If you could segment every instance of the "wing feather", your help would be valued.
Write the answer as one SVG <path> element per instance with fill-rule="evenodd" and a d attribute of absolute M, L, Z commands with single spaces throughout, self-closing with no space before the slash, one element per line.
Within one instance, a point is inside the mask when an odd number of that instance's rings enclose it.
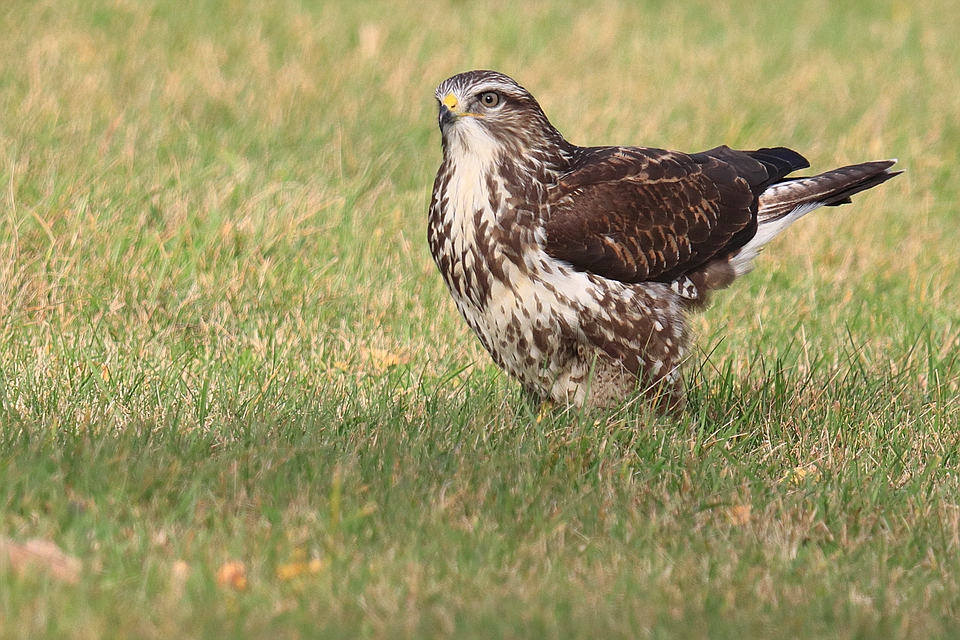
<path fill-rule="evenodd" d="M 546 251 L 553 257 L 568 262 L 577 269 L 624 282 L 671 281 L 720 255 L 731 253 L 748 242 L 756 232 L 758 197 L 767 186 L 806 164 L 802 156 L 786 149 L 764 149 L 754 152 L 741 152 L 722 147 L 694 155 L 649 148 L 600 147 L 582 149 L 572 168 L 552 190 L 546 230 Z"/>

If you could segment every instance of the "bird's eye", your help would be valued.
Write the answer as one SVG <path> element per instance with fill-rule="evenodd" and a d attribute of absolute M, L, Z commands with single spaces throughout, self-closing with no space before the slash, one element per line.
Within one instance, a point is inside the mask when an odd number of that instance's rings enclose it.
<path fill-rule="evenodd" d="M 479 95 L 479 99 L 481 104 L 486 107 L 496 107 L 500 102 L 500 97 L 498 93 L 492 92 L 485 92 Z"/>

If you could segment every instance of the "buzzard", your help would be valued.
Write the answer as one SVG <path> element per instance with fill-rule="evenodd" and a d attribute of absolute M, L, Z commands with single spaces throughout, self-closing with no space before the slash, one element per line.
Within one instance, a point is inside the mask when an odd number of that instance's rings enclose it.
<path fill-rule="evenodd" d="M 691 154 L 646 147 L 580 147 L 570 143 L 553 127 L 532 95 L 512 79 L 495 71 L 478 70 L 452 76 L 436 89 L 444 155 L 434 185 L 428 220 L 429 248 L 459 310 L 497 364 L 537 397 L 577 405 L 608 407 L 640 390 L 661 410 L 678 410 L 684 401 L 680 369 L 688 350 L 687 314 L 706 306 L 711 290 L 726 288 L 735 278 L 750 271 L 761 248 L 799 218 L 818 207 L 849 203 L 851 196 L 894 177 L 895 159 L 862 163 L 804 178 L 789 175 L 810 165 L 799 153 L 782 147 L 737 152 L 725 146 Z"/>

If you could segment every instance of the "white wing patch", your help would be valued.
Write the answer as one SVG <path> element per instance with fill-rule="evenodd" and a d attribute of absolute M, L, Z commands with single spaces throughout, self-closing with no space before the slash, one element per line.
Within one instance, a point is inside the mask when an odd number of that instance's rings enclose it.
<path fill-rule="evenodd" d="M 756 235 L 735 254 L 731 257 L 729 262 L 738 277 L 752 271 L 754 267 L 753 261 L 759 254 L 763 247 L 771 241 L 788 227 L 806 214 L 822 206 L 822 202 L 809 202 L 798 205 L 790 213 L 775 219 L 763 221 L 762 213 L 758 216 L 760 220 Z"/>

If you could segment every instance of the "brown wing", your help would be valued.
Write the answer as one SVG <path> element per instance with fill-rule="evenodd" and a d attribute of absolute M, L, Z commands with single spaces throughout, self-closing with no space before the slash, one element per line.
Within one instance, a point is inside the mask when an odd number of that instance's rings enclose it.
<path fill-rule="evenodd" d="M 791 171 L 808 165 L 802 156 L 786 149 L 764 149 L 754 152 L 741 152 L 722 147 L 694 155 L 649 148 L 602 147 L 582 149 L 572 170 L 563 176 L 551 195 L 549 218 L 546 223 L 546 253 L 571 264 L 577 269 L 624 282 L 671 281 L 720 255 L 726 255 L 745 244 L 756 234 L 758 197 L 768 185 L 779 180 Z"/>

